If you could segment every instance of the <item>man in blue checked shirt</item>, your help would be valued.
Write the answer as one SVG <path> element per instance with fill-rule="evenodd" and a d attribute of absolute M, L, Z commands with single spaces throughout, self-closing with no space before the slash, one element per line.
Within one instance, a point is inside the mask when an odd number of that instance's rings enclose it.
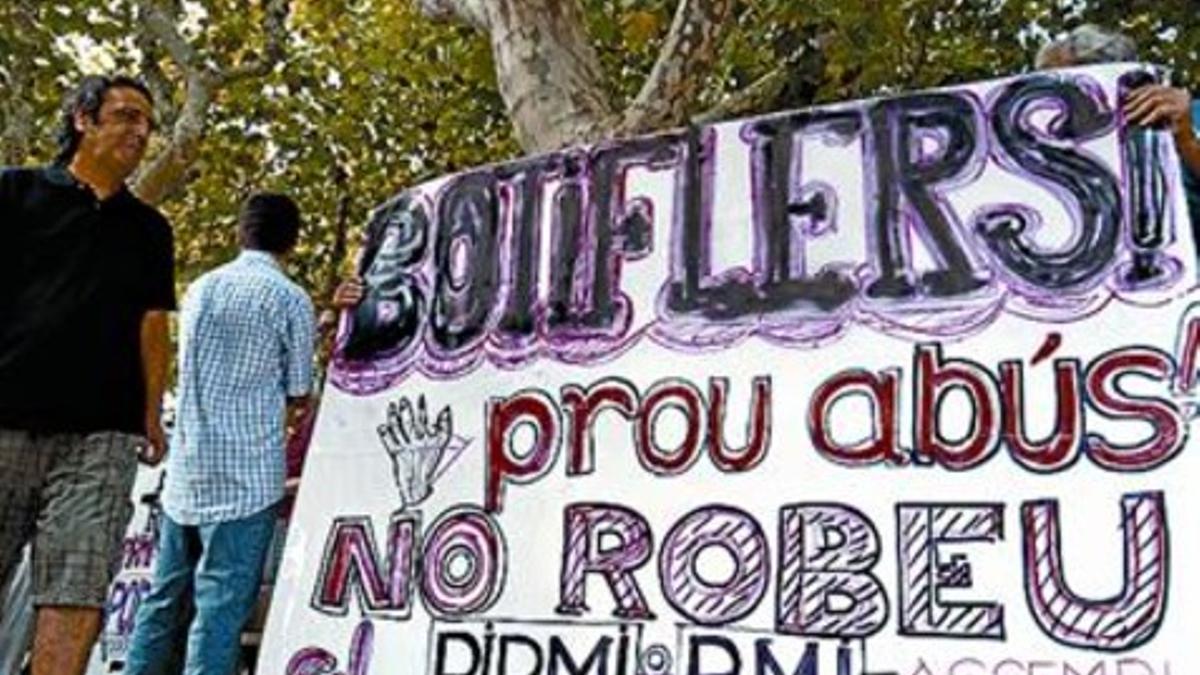
<path fill-rule="evenodd" d="M 186 675 L 235 672 L 241 630 L 254 606 L 284 484 L 286 420 L 307 402 L 312 376 L 315 320 L 311 301 L 304 291 L 284 274 L 281 264 L 297 241 L 301 218 L 293 200 L 278 194 L 256 194 L 244 203 L 238 220 L 242 253 L 234 260 L 201 276 L 190 286 L 181 305 L 177 418 L 168 458 L 159 551 L 152 589 L 139 609 L 125 671 L 132 675 L 177 673 L 181 655 Z M 176 653 L 186 631 L 186 654 Z M 195 608 L 189 623 L 189 605 Z"/>

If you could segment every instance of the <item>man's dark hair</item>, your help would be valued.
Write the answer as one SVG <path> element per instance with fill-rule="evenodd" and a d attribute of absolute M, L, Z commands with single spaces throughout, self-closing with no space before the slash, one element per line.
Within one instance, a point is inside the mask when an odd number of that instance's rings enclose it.
<path fill-rule="evenodd" d="M 60 126 L 56 139 L 59 147 L 54 163 L 63 167 L 70 162 L 76 153 L 82 134 L 75 128 L 75 114 L 81 112 L 91 117 L 94 121 L 98 121 L 100 111 L 106 93 L 112 88 L 125 88 L 137 90 L 153 105 L 154 99 L 148 87 L 138 79 L 123 75 L 109 76 L 89 75 L 84 77 L 76 88 L 65 100 L 61 109 Z"/>
<path fill-rule="evenodd" d="M 246 199 L 241 208 L 238 223 L 240 244 L 243 249 L 264 251 L 277 254 L 287 253 L 296 244 L 301 223 L 299 209 L 295 202 L 285 195 L 273 193 L 257 193 Z"/>

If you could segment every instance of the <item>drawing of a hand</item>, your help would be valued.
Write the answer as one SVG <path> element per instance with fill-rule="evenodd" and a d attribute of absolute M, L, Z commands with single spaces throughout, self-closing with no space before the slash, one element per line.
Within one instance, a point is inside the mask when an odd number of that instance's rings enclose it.
<path fill-rule="evenodd" d="M 415 411 L 407 396 L 389 404 L 386 423 L 377 428 L 380 439 L 392 462 L 394 476 L 403 505 L 415 506 L 425 500 L 432 491 L 432 479 L 453 436 L 451 411 L 448 406 L 442 409 L 433 425 L 429 423 L 425 399 L 423 395 L 418 398 Z"/>

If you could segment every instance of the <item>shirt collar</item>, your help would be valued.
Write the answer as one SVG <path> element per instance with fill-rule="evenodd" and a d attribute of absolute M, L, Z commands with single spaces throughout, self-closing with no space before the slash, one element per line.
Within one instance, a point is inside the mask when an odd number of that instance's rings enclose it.
<path fill-rule="evenodd" d="M 63 186 L 79 186 L 80 184 L 68 170 L 63 166 L 55 164 L 45 167 L 45 176 L 48 181 L 56 185 Z"/>
<path fill-rule="evenodd" d="M 237 259 L 240 262 L 258 264 L 267 264 L 276 269 L 280 269 L 279 263 L 275 256 L 265 251 L 255 250 L 242 250 Z"/>
<path fill-rule="evenodd" d="M 52 184 L 62 187 L 72 187 L 85 193 L 95 199 L 95 194 L 92 188 L 75 177 L 65 165 L 51 164 L 46 167 L 44 173 L 46 180 Z M 104 202 L 124 200 L 131 196 L 126 184 L 122 184 L 118 190 Z"/>

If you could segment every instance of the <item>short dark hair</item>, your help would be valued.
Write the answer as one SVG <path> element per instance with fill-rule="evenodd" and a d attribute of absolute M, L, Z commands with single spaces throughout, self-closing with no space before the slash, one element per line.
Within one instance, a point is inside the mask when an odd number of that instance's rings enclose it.
<path fill-rule="evenodd" d="M 243 249 L 265 251 L 278 254 L 286 253 L 292 249 L 297 242 L 301 222 L 299 208 L 293 200 L 285 195 L 274 193 L 256 193 L 247 198 L 242 205 L 238 220 L 239 242 Z"/>
<path fill-rule="evenodd" d="M 69 163 L 76 153 L 82 134 L 76 129 L 74 118 L 77 113 L 82 112 L 90 116 L 94 121 L 98 121 L 100 110 L 107 92 L 114 88 L 125 88 L 137 90 L 153 105 L 154 99 L 148 87 L 141 81 L 135 78 L 123 75 L 106 76 L 100 75 L 88 75 L 83 78 L 78 85 L 65 99 L 61 109 L 60 128 L 56 137 L 59 148 L 54 163 L 61 166 Z"/>

